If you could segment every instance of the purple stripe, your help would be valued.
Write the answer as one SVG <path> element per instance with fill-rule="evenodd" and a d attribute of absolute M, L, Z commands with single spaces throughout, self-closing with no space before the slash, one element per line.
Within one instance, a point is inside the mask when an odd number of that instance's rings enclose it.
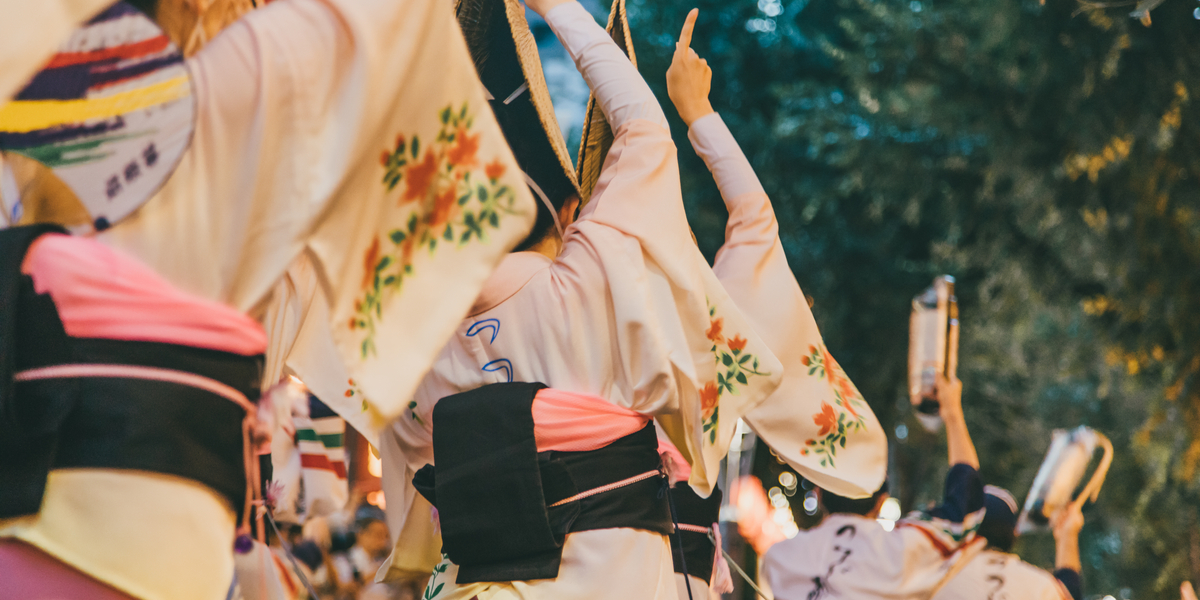
<path fill-rule="evenodd" d="M 133 78 L 163 68 L 183 63 L 182 57 L 177 54 L 171 54 L 164 57 L 145 61 L 123 68 L 91 73 L 91 87 L 101 86 L 110 83 Z"/>
<path fill-rule="evenodd" d="M 61 127 L 26 133 L 14 133 L 0 132 L 0 149 L 7 150 L 15 150 L 33 148 L 100 135 L 125 128 L 124 118 L 118 117 L 93 125 L 73 127 Z"/>
<path fill-rule="evenodd" d="M 27 87 L 16 96 L 15 100 L 55 100 L 84 99 L 89 86 L 91 78 L 89 74 L 92 65 L 82 64 L 55 69 L 43 70 L 36 75 Z"/>

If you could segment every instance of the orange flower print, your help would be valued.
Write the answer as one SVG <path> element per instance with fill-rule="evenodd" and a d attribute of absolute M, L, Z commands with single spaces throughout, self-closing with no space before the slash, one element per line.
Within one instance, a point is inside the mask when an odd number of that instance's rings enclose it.
<path fill-rule="evenodd" d="M 451 220 L 453 210 L 456 205 L 455 192 L 455 188 L 451 187 L 436 197 L 434 207 L 428 218 L 431 227 L 436 230 Z"/>
<path fill-rule="evenodd" d="M 464 127 L 460 127 L 456 133 L 456 144 L 447 152 L 447 158 L 450 164 L 466 169 L 470 169 L 475 167 L 477 163 L 477 159 L 476 155 L 479 148 L 481 134 L 470 135 L 468 130 Z"/>
<path fill-rule="evenodd" d="M 821 413 L 814 415 L 813 421 L 820 429 L 818 433 L 819 436 L 825 436 L 836 428 L 837 424 L 837 416 L 830 404 L 823 402 Z"/>
<path fill-rule="evenodd" d="M 823 362 L 825 369 L 826 375 L 830 385 L 837 385 L 837 376 L 835 367 L 836 363 L 825 347 L 822 347 L 821 350 Z"/>
<path fill-rule="evenodd" d="M 400 203 L 407 203 L 424 197 L 433 181 L 438 167 L 438 162 L 431 151 L 426 151 L 424 158 L 421 162 L 414 163 L 406 168 L 405 177 L 407 181 L 407 187 Z"/>
<path fill-rule="evenodd" d="M 735 335 L 735 337 L 731 338 L 728 342 L 729 349 L 733 352 L 738 352 L 742 351 L 745 347 L 747 340 L 739 336 Z"/>
<path fill-rule="evenodd" d="M 351 330 L 353 330 L 357 328 L 357 318 L 355 317 L 350 317 L 348 325 Z"/>
<path fill-rule="evenodd" d="M 801 358 L 801 361 L 804 366 L 810 366 L 811 362 L 809 356 L 805 356 Z"/>
<path fill-rule="evenodd" d="M 493 181 L 498 179 L 503 176 L 506 170 L 505 164 L 498 159 L 487 165 L 485 170 L 487 178 Z"/>
<path fill-rule="evenodd" d="M 707 412 L 716 407 L 719 399 L 719 389 L 715 382 L 708 382 L 700 392 L 702 412 Z"/>
<path fill-rule="evenodd" d="M 380 161 L 382 166 L 386 167 L 389 162 L 392 154 L 384 150 L 381 155 Z"/>
<path fill-rule="evenodd" d="M 714 343 L 719 344 L 724 341 L 724 337 L 722 336 L 723 318 L 717 318 L 711 321 L 710 327 L 706 332 L 707 338 Z"/>
<path fill-rule="evenodd" d="M 380 256 L 380 240 L 377 235 L 364 256 L 364 273 L 361 287 L 364 289 L 368 287 L 373 280 L 375 272 L 375 268 Z"/>

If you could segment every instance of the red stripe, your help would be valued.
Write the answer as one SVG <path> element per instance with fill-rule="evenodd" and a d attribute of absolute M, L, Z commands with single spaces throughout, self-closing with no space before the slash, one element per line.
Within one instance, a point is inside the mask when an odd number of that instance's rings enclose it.
<path fill-rule="evenodd" d="M 924 534 L 935 548 L 942 554 L 944 558 L 949 558 L 958 548 L 950 548 L 940 539 L 933 533 L 929 531 L 922 526 L 911 522 L 901 522 L 896 525 L 899 527 L 907 527 L 912 528 Z"/>
<path fill-rule="evenodd" d="M 278 572 L 287 588 L 289 598 L 297 598 L 299 591 L 293 579 L 291 570 L 287 568 L 279 557 L 270 549 L 266 549 L 273 561 Z"/>
<path fill-rule="evenodd" d="M 58 53 L 45 68 L 58 68 L 112 59 L 131 59 L 160 52 L 166 49 L 170 41 L 168 37 L 163 35 L 131 44 L 84 52 Z"/>
<path fill-rule="evenodd" d="M 331 462 L 326 456 L 318 454 L 307 454 L 301 453 L 301 464 L 302 468 L 310 468 L 328 470 L 334 472 L 339 478 L 344 479 L 347 477 L 346 468 L 344 462 L 340 461 L 335 461 Z"/>

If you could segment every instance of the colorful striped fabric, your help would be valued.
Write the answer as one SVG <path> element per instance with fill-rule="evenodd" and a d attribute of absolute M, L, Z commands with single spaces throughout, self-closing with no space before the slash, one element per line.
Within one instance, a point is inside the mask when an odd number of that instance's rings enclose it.
<path fill-rule="evenodd" d="M 78 201 L 85 207 L 96 229 L 103 229 L 131 213 L 152 196 L 167 179 L 190 142 L 194 126 L 195 108 L 191 81 L 182 54 L 150 18 L 120 1 L 77 30 L 40 73 L 11 101 L 0 107 L 0 150 L 25 155 L 48 167 L 77 197 L 62 202 Z M 42 213 L 9 201 L 8 218 L 19 223 L 23 214 Z"/>
<path fill-rule="evenodd" d="M 301 511 L 305 517 L 326 514 L 343 508 L 348 498 L 348 486 L 344 442 L 346 422 L 315 396 L 309 394 L 309 417 L 294 416 L 297 447 L 300 453 L 300 459 L 304 506 Z"/>

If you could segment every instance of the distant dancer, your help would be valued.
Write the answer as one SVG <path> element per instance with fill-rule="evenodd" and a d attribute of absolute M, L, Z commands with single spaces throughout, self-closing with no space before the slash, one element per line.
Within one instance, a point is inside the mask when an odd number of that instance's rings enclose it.
<path fill-rule="evenodd" d="M 1073 505 L 1057 516 L 1053 524 L 1053 532 L 1056 543 L 1055 570 L 1053 574 L 1023 561 L 1010 551 L 1015 540 L 1018 509 L 1016 501 L 1007 490 L 993 486 L 985 486 L 986 514 L 978 532 L 980 538 L 986 539 L 987 548 L 972 559 L 934 596 L 935 600 L 967 600 L 995 598 L 1042 600 L 1082 600 L 1081 571 L 1078 536 L 1084 520 L 1079 507 Z"/>

